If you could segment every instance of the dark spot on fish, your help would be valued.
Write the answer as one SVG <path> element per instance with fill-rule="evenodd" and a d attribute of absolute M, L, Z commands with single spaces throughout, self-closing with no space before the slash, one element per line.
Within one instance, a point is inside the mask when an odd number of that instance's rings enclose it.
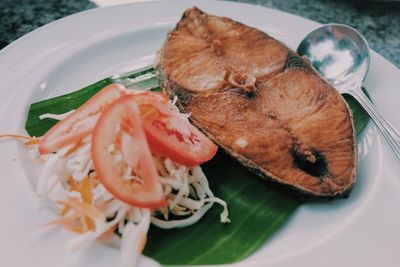
<path fill-rule="evenodd" d="M 321 153 L 316 150 L 306 151 L 301 151 L 297 149 L 292 149 L 291 154 L 294 160 L 294 163 L 296 166 L 298 168 L 312 176 L 320 179 L 324 177 L 328 172 L 327 166 L 327 162 L 325 158 Z"/>
<path fill-rule="evenodd" d="M 310 66 L 298 55 L 292 51 L 289 51 L 286 58 L 284 69 L 297 68 L 301 68 L 305 69 L 310 70 Z"/>
<path fill-rule="evenodd" d="M 246 98 L 250 100 L 255 99 L 257 96 L 257 92 L 255 91 L 247 91 L 242 89 L 244 88 L 238 87 L 234 87 L 229 89 L 230 92 L 235 94 Z"/>
<path fill-rule="evenodd" d="M 277 119 L 277 114 L 271 111 L 268 111 L 267 114 L 267 118 L 272 119 Z"/>
<path fill-rule="evenodd" d="M 245 92 L 246 97 L 250 99 L 253 98 L 257 97 L 256 96 L 256 93 L 253 91 L 247 91 L 249 92 Z"/>
<path fill-rule="evenodd" d="M 188 15 L 188 11 L 186 10 L 181 17 L 181 20 L 183 20 L 187 19 Z"/>
<path fill-rule="evenodd" d="M 189 92 L 182 90 L 176 90 L 175 93 L 176 94 L 181 105 L 185 107 L 189 106 L 190 102 L 192 98 L 192 96 Z"/>

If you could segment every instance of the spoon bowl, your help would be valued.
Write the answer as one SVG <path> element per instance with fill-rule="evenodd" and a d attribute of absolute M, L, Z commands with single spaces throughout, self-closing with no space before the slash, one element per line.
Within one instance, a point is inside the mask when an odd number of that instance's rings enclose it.
<path fill-rule="evenodd" d="M 362 83 L 368 72 L 370 61 L 370 56 L 368 44 L 364 37 L 354 29 L 346 25 L 338 24 L 328 24 L 320 27 L 309 33 L 300 43 L 297 50 L 298 54 L 305 57 L 320 75 L 340 92 L 350 94 L 363 106 L 382 133 L 397 156 L 400 160 L 400 132 L 385 120 L 362 90 Z"/>
<path fill-rule="evenodd" d="M 367 74 L 370 62 L 370 57 L 368 44 L 361 34 L 354 29 L 346 25 L 338 24 L 328 24 L 320 27 L 309 33 L 301 42 L 297 50 L 300 55 L 306 56 L 308 60 L 319 73 L 330 83 L 344 93 L 345 88 L 362 82 Z"/>

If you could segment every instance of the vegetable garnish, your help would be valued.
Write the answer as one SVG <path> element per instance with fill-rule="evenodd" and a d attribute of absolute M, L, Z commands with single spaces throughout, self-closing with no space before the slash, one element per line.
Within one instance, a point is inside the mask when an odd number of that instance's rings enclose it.
<path fill-rule="evenodd" d="M 110 105 L 102 114 L 93 132 L 92 143 L 92 153 L 94 168 L 100 181 L 114 197 L 118 198 L 124 202 L 137 207 L 152 208 L 160 207 L 166 204 L 162 189 L 161 183 L 149 148 L 143 128 L 138 105 L 134 95 L 122 97 Z"/>
<path fill-rule="evenodd" d="M 39 152 L 42 154 L 47 154 L 53 152 L 58 149 L 72 143 L 74 143 L 82 139 L 91 133 L 99 117 L 102 110 L 109 104 L 120 97 L 123 91 L 123 86 L 118 84 L 111 84 L 95 95 L 77 110 L 62 120 L 48 131 L 42 138 L 39 145 Z"/>
<path fill-rule="evenodd" d="M 39 139 L 35 137 L 26 136 L 14 134 L 2 134 L 1 136 L 0 134 L 0 139 L 4 138 L 8 138 L 17 140 L 24 141 L 25 146 L 26 145 L 30 145 L 37 144 L 39 141 Z"/>
<path fill-rule="evenodd" d="M 217 151 L 217 147 L 205 136 L 185 119 L 184 119 L 171 110 L 163 113 L 157 112 L 151 116 L 144 116 L 144 126 L 151 148 L 158 154 L 167 157 L 180 164 L 187 166 L 196 166 L 213 158 Z"/>
<path fill-rule="evenodd" d="M 77 109 L 65 115 L 46 114 L 46 118 L 63 118 L 41 138 L 17 137 L 27 141 L 34 155 L 41 160 L 43 165 L 36 190 L 44 203 L 57 207 L 61 218 L 51 222 L 46 225 L 61 225 L 66 229 L 80 234 L 66 245 L 70 250 L 81 250 L 97 239 L 120 245 L 123 264 L 134 265 L 145 246 L 150 223 L 165 229 L 188 226 L 196 223 L 216 202 L 224 208 L 219 220 L 224 223 L 229 222 L 227 205 L 224 201 L 214 196 L 199 165 L 209 160 L 215 155 L 217 148 L 209 139 L 189 123 L 187 114 L 181 114 L 165 95 L 158 93 L 129 90 L 118 84 L 110 84 Z"/>

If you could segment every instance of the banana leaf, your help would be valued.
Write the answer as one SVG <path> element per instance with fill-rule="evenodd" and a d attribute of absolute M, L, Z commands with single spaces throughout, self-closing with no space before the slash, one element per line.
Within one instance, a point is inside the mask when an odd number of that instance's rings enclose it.
<path fill-rule="evenodd" d="M 157 79 L 155 76 L 152 66 L 149 66 L 138 70 L 124 74 L 106 78 L 83 88 L 77 91 L 31 104 L 25 126 L 28 133 L 32 136 L 41 136 L 49 130 L 58 121 L 48 118 L 41 120 L 39 116 L 46 113 L 57 114 L 62 114 L 79 107 L 96 93 L 106 86 L 112 83 L 120 83 L 128 88 L 134 86 L 143 90 L 158 90 L 159 88 Z"/>
<path fill-rule="evenodd" d="M 216 205 L 196 224 L 185 228 L 165 230 L 154 227 L 150 228 L 148 239 L 144 253 L 165 265 L 219 264 L 236 262 L 244 259 L 256 251 L 279 229 L 287 223 L 293 213 L 301 203 L 295 196 L 276 186 L 265 182 L 252 174 L 231 158 L 220 151 L 214 159 L 202 166 L 208 178 L 211 188 L 218 197 L 226 201 L 228 205 L 231 223 L 223 224 L 219 222 L 220 207 Z M 58 121 L 50 119 L 39 120 L 39 116 L 46 113 L 61 114 L 77 108 L 85 102 L 93 95 L 107 85 L 114 82 L 122 83 L 128 88 L 133 86 L 146 90 L 159 90 L 159 86 L 152 67 L 147 67 L 142 69 L 122 75 L 110 77 L 71 93 L 35 103 L 30 106 L 29 112 L 26 123 L 26 130 L 32 136 L 41 136 Z M 359 134 L 370 119 L 361 106 L 351 96 L 344 96 L 352 110 L 356 130 Z"/>

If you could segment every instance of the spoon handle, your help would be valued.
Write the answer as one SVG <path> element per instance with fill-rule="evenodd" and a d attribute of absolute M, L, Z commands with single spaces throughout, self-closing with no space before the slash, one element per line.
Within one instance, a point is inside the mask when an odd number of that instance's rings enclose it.
<path fill-rule="evenodd" d="M 392 126 L 389 122 L 384 119 L 380 113 L 373 104 L 366 96 L 362 91 L 360 86 L 359 88 L 347 91 L 351 95 L 360 103 L 370 116 L 376 125 L 380 130 L 385 138 L 386 139 L 397 156 L 400 160 L 400 134 L 398 130 Z"/>

